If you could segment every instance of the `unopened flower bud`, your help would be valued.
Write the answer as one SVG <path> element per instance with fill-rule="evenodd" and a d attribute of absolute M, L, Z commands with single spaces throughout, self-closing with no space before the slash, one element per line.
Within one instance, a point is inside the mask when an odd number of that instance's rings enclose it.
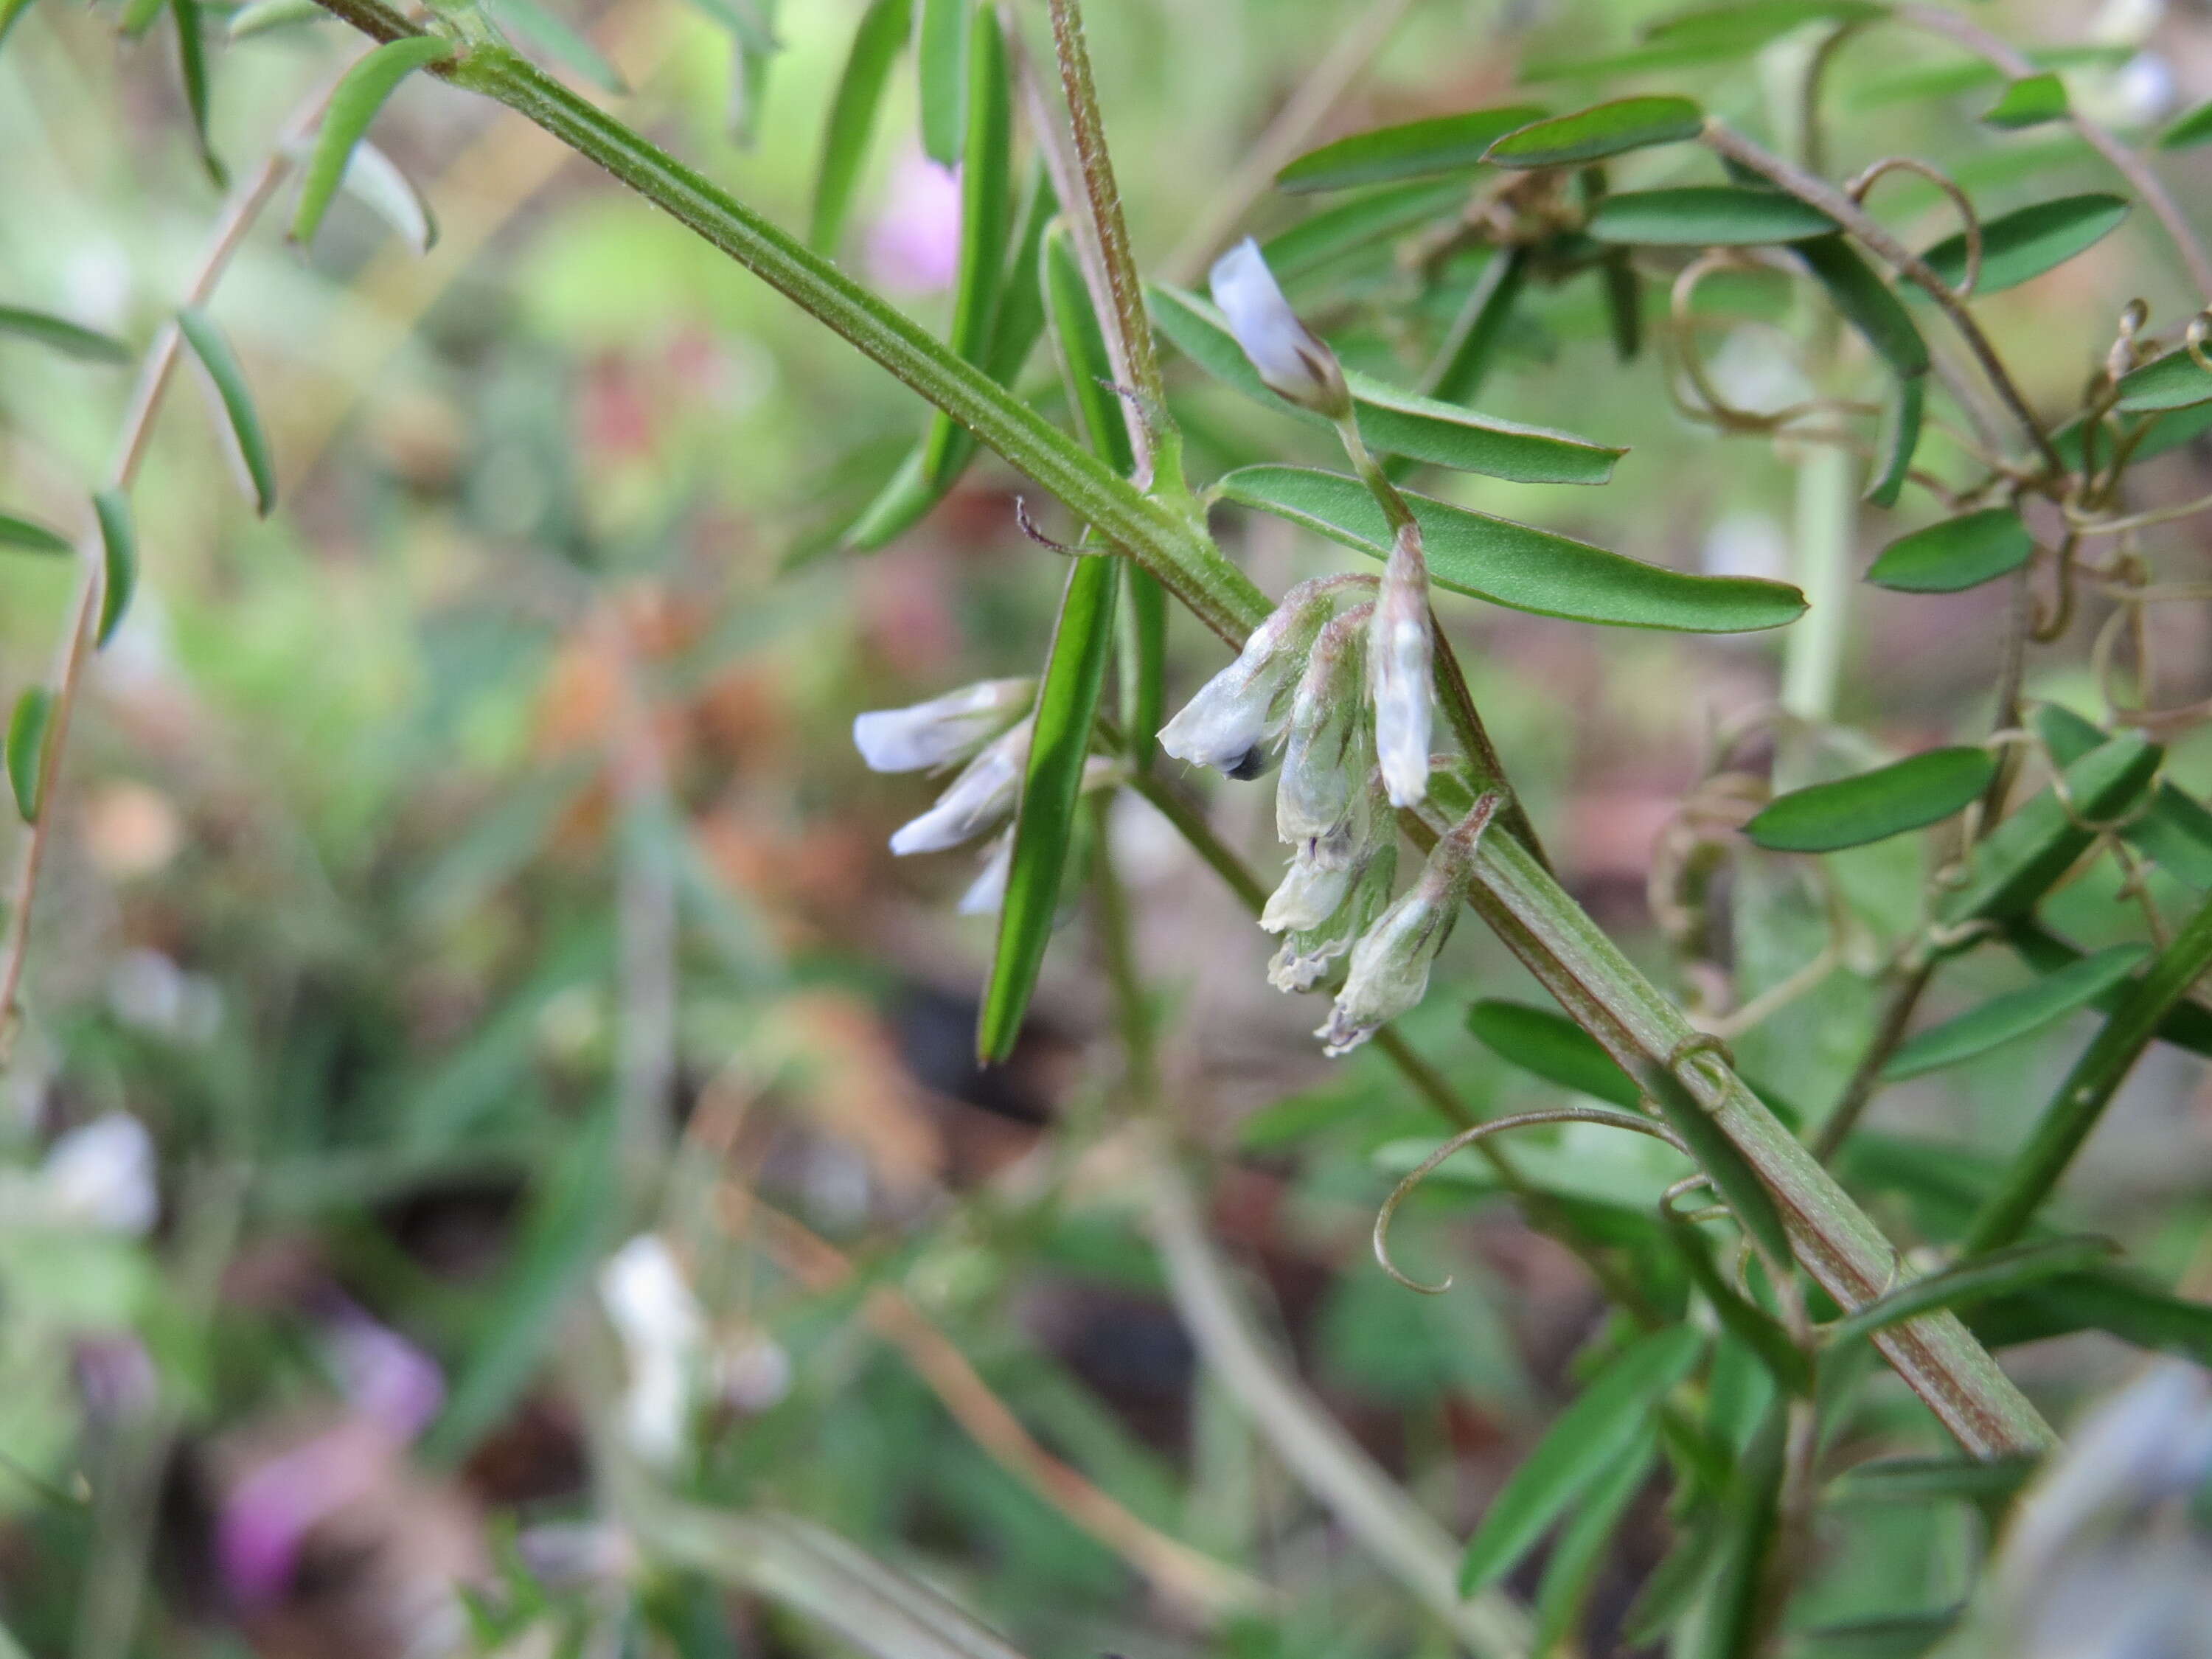
<path fill-rule="evenodd" d="M 942 850 L 969 842 L 992 827 L 1013 810 L 1028 754 L 1032 723 L 1025 719 L 991 743 L 969 763 L 927 812 L 902 826 L 890 839 L 890 850 L 899 856 Z"/>
<path fill-rule="evenodd" d="M 1427 794 L 1433 712 L 1432 651 L 1426 565 L 1418 527 L 1408 524 L 1397 532 L 1370 624 L 1368 671 L 1374 708 L 1376 749 L 1392 806 L 1417 805 Z"/>
<path fill-rule="evenodd" d="M 887 773 L 932 769 L 966 759 L 1014 723 L 1034 701 L 1035 681 L 1020 678 L 981 681 L 922 703 L 902 708 L 872 711 L 856 715 L 853 728 L 854 742 L 871 770 Z"/>
<path fill-rule="evenodd" d="M 1159 732 L 1161 747 L 1174 757 L 1243 780 L 1259 776 L 1272 763 L 1273 750 L 1288 719 L 1290 691 L 1327 617 L 1330 596 L 1342 583 L 1325 579 L 1296 586 L 1250 636 L 1237 659 L 1207 682 Z"/>
<path fill-rule="evenodd" d="M 1210 272 L 1210 289 L 1237 343 L 1270 390 L 1293 403 L 1338 422 L 1352 416 L 1352 399 L 1334 351 L 1304 325 L 1286 300 L 1256 243 L 1248 238 L 1216 261 Z"/>
<path fill-rule="evenodd" d="M 1370 607 L 1358 606 L 1336 617 L 1322 630 L 1291 702 L 1282 775 L 1277 792 L 1278 836 L 1322 869 L 1348 870 L 1352 863 L 1370 769 L 1360 669 L 1364 631 Z"/>
<path fill-rule="evenodd" d="M 1347 872 L 1344 895 L 1332 910 L 1310 925 L 1293 925 L 1269 965 L 1268 978 L 1272 987 L 1285 993 L 1308 991 L 1320 980 L 1331 963 L 1346 953 L 1389 904 L 1395 874 L 1397 853 L 1395 839 L 1385 836 L 1374 845 L 1352 872 Z M 1291 888 L 1295 869 L 1276 896 Z M 1285 906 L 1301 902 L 1295 894 Z"/>

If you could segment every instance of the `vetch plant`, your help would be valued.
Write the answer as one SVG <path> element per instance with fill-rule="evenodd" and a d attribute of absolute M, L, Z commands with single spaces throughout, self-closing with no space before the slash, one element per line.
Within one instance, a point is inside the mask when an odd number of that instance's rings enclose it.
<path fill-rule="evenodd" d="M 2155 1463 L 2168 1425 L 2189 1481 L 2061 1462 L 2006 1516 L 2037 1462 L 2053 1452 L 2044 1407 L 1998 1362 L 2018 1342 L 2094 1330 L 2212 1361 L 2212 1311 L 2069 1218 L 2066 1176 L 2154 1043 L 2212 1056 L 2212 812 L 2190 791 L 2177 740 L 2212 718 L 2154 625 L 2163 607 L 2201 602 L 2188 529 L 2212 508 L 2143 485 L 2138 470 L 2212 430 L 2212 267 L 2162 150 L 2212 137 L 2200 108 L 2156 142 L 2108 131 L 2072 96 L 2070 60 L 2005 42 L 1969 13 L 1912 0 L 1702 6 L 1652 21 L 1626 53 L 1538 72 L 1532 101 L 1427 116 L 1315 143 L 1288 131 L 1227 231 L 1149 283 L 1133 252 L 1078 0 L 872 0 L 855 19 L 804 240 L 535 59 L 621 86 L 595 52 L 526 0 L 318 0 L 372 45 L 240 175 L 198 271 L 143 356 L 112 466 L 88 482 L 72 535 L 34 516 L 0 517 L 0 542 L 29 557 L 74 559 L 76 594 L 47 682 L 23 686 L 8 729 L 20 869 L 0 944 L 2 1044 L 42 1019 L 33 921 L 63 817 L 72 714 L 152 558 L 130 503 L 153 422 L 188 356 L 255 514 L 276 508 L 270 438 L 229 336 L 210 316 L 220 278 L 298 164 L 293 240 L 312 243 L 339 192 L 377 199 L 426 246 L 432 222 L 363 135 L 397 87 L 422 79 L 489 99 L 678 222 L 932 405 L 839 556 L 888 544 L 994 453 L 1064 511 L 1066 544 L 1021 520 L 1061 596 L 1048 637 L 1023 643 L 1036 669 L 860 715 L 852 743 L 872 771 L 940 779 L 935 800 L 890 837 L 903 857 L 987 843 L 958 910 L 994 916 L 975 1040 L 984 1064 L 1006 1060 L 1027 1024 L 1047 957 L 1097 966 L 1114 1008 L 1112 1062 L 1086 1067 L 1130 1208 L 1142 1212 L 1164 1285 L 1228 1404 L 1430 1626 L 1483 1657 L 1644 1649 L 1728 1657 L 1837 1651 L 2116 1653 L 2162 1623 L 2075 1621 L 2109 1583 L 2178 1607 L 2203 1601 L 2202 1506 L 2179 1513 L 2202 1481 L 2201 1377 L 2154 1371 L 2097 1421 L 2089 1439 Z M 1366 1048 L 1387 1109 L 1418 1103 L 1459 1133 L 1362 1143 L 1363 1175 L 1509 1194 L 1603 1297 L 1567 1370 L 1575 1395 L 1470 1517 L 1463 1552 L 1256 1336 L 1190 1184 L 1215 1152 L 1173 1110 L 1181 1042 L 1165 980 L 1146 972 L 1109 808 L 1141 798 L 1278 941 L 1266 976 L 1329 1000 L 1315 1037 L 1331 1060 Z M 854 1277 L 835 1248 L 728 1190 L 746 1112 L 803 1068 L 678 1065 L 682 860 L 655 862 L 671 791 L 632 663 L 608 772 L 624 824 L 618 951 L 625 1024 L 611 1062 L 631 1115 L 616 1218 L 580 1199 L 541 1231 L 584 1242 L 531 1290 L 593 1284 L 619 1353 L 573 1352 L 595 1489 L 646 1562 L 681 1566 L 886 1659 L 1012 1650 L 932 1591 L 720 1470 L 701 1401 L 709 1317 L 663 1234 L 707 1212 L 817 1289 Z M 1462 660 L 1467 602 L 1587 628 L 1775 635 L 1778 696 L 1730 712 L 1650 873 L 1664 959 L 1640 963 L 1580 905 L 1492 737 Z M 1487 396 L 1515 354 L 1585 314 L 1619 379 L 1577 400 L 1594 428 L 1632 398 L 1772 470 L 1795 495 L 1790 580 L 1697 573 L 1631 556 L 1468 503 L 1491 479 L 1527 491 L 1606 486 L 1623 450 L 1487 411 Z M 1275 1587 L 1162 1529 L 1029 1435 L 887 1271 L 863 1281 L 868 1318 L 1001 1469 L 1198 1622 L 1283 1617 Z M 1833 83 L 1887 41 L 1893 70 L 1932 37 L 2001 132 L 2052 129 L 2100 186 L 1984 214 L 1966 162 L 1881 154 L 1848 173 L 1828 154 L 1847 127 Z M 895 59 L 911 40 L 921 143 L 960 169 L 958 264 L 942 337 L 856 281 L 834 258 Z M 1912 753 L 1844 725 L 1859 578 L 1884 595 L 2006 594 L 1972 715 Z M 2095 1031 L 1985 1158 L 1866 1120 L 1889 1087 L 2029 1044 L 2075 1017 Z M 2099 348 L 2063 374 L 2026 373 L 2000 346 L 1990 295 L 2032 283 L 2103 244 L 2125 222 L 2159 289 L 2101 323 Z M 1450 1070 L 1419 1048 L 1469 910 L 1555 1006 L 1489 1000 L 1466 1016 L 1485 1072 Z M 1942 1605 L 1899 1604 L 1856 1505 L 1942 1506 Z M 1274 826 L 1287 862 L 1271 890 L 1211 818 L 1204 791 L 1274 775 Z M 1742 406 L 1716 343 L 1780 335 L 1773 349 L 1806 393 L 1779 407 Z M 2092 1534 L 2171 1503 L 2174 1528 L 2195 1529 L 2148 1578 L 2123 1576 Z M 773 6 L 708 6 L 754 107 L 779 46 Z M 1286 526 L 1307 562 L 1273 599 L 1231 556 L 1231 526 L 1263 516 Z M 171 0 L 194 153 L 216 173 L 198 8 Z M 1170 599 L 1209 635 L 1212 672 L 1170 715 Z M 0 324 L 84 363 L 128 356 L 99 332 L 27 310 Z M 975 1207 L 1012 1237 L 1073 1184 Z M 1870 1584 L 1868 1619 L 1818 1626 L 1834 1586 Z M 90 1209 L 140 1230 L 153 1192 L 137 1182 Z M 1564 1091 L 1564 1102 L 1491 1113 L 1499 1087 Z M 2035 694 L 2070 667 L 2091 714 Z M 1862 102 L 1936 96 L 1875 74 Z M 1212 389 L 1254 423 L 1194 418 Z M 1579 711 L 1540 696 L 1540 719 L 1565 732 Z M 128 1649 L 135 1601 L 94 1659 Z M 1943 235 L 1895 205 L 1917 189 Z M 252 1213 L 234 1190 L 208 1237 Z"/>

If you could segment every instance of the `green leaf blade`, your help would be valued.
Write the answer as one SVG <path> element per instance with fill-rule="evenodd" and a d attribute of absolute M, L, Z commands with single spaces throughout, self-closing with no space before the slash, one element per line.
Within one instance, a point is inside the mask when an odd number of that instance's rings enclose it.
<path fill-rule="evenodd" d="M 2116 408 L 2120 413 L 2139 413 L 2181 409 L 2212 401 L 2212 375 L 2184 349 L 2168 354 L 2127 374 L 2118 382 Z"/>
<path fill-rule="evenodd" d="M 1485 999 L 1470 1006 L 1465 1022 L 1472 1035 L 1501 1058 L 1546 1080 L 1628 1111 L 1640 1109 L 1642 1096 L 1634 1081 L 1594 1039 L 1568 1018 L 1550 1010 L 1499 999 Z"/>
<path fill-rule="evenodd" d="M 128 499 L 119 489 L 102 489 L 93 499 L 101 536 L 103 554 L 101 601 L 94 636 L 95 647 L 105 647 L 122 622 L 137 584 L 138 560 L 134 526 Z"/>
<path fill-rule="evenodd" d="M 2125 981 L 2150 954 L 2148 946 L 2125 943 L 2108 948 L 2053 972 L 2020 990 L 1997 996 L 1957 1017 L 1916 1035 L 1899 1046 L 1883 1071 L 1883 1080 L 1894 1083 L 1960 1063 L 2046 1028 L 2075 1011 L 2092 1006 Z"/>
<path fill-rule="evenodd" d="M 1601 242 L 1651 246 L 1753 246 L 1793 242 L 1835 232 L 1835 223 L 1818 210 L 1780 192 L 1737 185 L 1682 186 L 1609 194 L 1598 203 L 1586 226 L 1589 234 Z"/>
<path fill-rule="evenodd" d="M 66 556 L 73 551 L 73 543 L 59 532 L 33 520 L 0 511 L 0 547 L 49 556 Z"/>
<path fill-rule="evenodd" d="M 1431 579 L 1441 586 L 1516 610 L 1597 624 L 1705 633 L 1758 631 L 1793 622 L 1804 610 L 1803 595 L 1789 585 L 1755 579 L 1699 576 L 1652 566 L 1559 535 L 1410 493 L 1405 497 L 1423 529 Z M 1331 472 L 1271 465 L 1244 468 L 1219 481 L 1223 498 L 1291 520 L 1376 559 L 1386 559 L 1390 537 L 1381 510 L 1358 480 Z"/>
<path fill-rule="evenodd" d="M 239 464 L 259 514 L 264 517 L 275 507 L 276 489 L 273 459 L 242 368 L 224 335 L 206 314 L 195 307 L 178 313 L 178 327 L 205 371 L 225 417 L 234 456 Z"/>
<path fill-rule="evenodd" d="M 1932 362 L 1925 343 L 1899 297 L 1839 236 L 1820 237 L 1794 245 L 1795 255 L 1826 292 L 1831 302 L 1898 377 L 1909 379 L 1928 373 Z"/>
<path fill-rule="evenodd" d="M 1703 1334 L 1686 1326 L 1647 1334 L 1624 1350 L 1558 1419 L 1522 1462 L 1495 1498 L 1470 1541 L 1462 1563 L 1459 1584 L 1462 1595 L 1474 1595 L 1509 1573 L 1571 1505 L 1650 1434 L 1651 1417 L 1659 1401 L 1690 1373 L 1704 1347 Z"/>
<path fill-rule="evenodd" d="M 976 7 L 964 59 L 968 74 L 964 106 L 967 119 L 961 174 L 962 195 L 961 237 L 951 320 L 946 343 L 970 363 L 981 363 L 991 347 L 1006 277 L 1013 217 L 1012 102 L 1006 46 L 994 8 Z M 933 415 L 925 443 L 923 474 L 927 483 L 941 491 L 950 484 L 974 448 L 963 428 L 940 412 Z M 1020 274 L 1025 287 L 1035 253 Z"/>
<path fill-rule="evenodd" d="M 1012 1054 L 1037 981 L 1055 914 L 1078 811 L 1092 732 L 1114 645 L 1113 617 L 1118 559 L 1088 555 L 1073 559 L 1039 690 L 994 962 L 980 1013 L 976 1052 L 981 1063 L 1000 1062 Z"/>
<path fill-rule="evenodd" d="M 1929 750 L 1859 775 L 1812 786 L 1778 796 L 1745 825 L 1744 833 L 1758 846 L 1774 851 L 1819 854 L 1864 845 L 1936 823 L 1956 813 L 1983 793 L 1996 774 L 1998 758 L 1986 749 L 1960 746 Z"/>
<path fill-rule="evenodd" d="M 2047 70 L 2010 82 L 1996 104 L 1982 116 L 1983 124 L 2003 131 L 2017 131 L 2064 118 L 2069 112 L 2066 88 L 2056 72 Z"/>
<path fill-rule="evenodd" d="M 309 244 L 337 190 L 355 147 L 392 92 L 409 74 L 453 57 L 454 44 L 441 36 L 410 36 L 378 46 L 349 70 L 331 96 L 307 165 L 289 234 L 295 242 Z"/>
<path fill-rule="evenodd" d="M 2015 511 L 2008 507 L 1992 507 L 1942 520 L 1893 541 L 1869 567 L 1864 580 L 1877 586 L 1905 592 L 1948 592 L 1964 591 L 2019 569 L 2033 554 L 2035 543 Z"/>
<path fill-rule="evenodd" d="M 949 168 L 959 162 L 967 121 L 964 106 L 967 81 L 966 57 L 969 39 L 967 0 L 921 0 L 915 47 L 924 152 L 931 160 Z"/>
<path fill-rule="evenodd" d="M 1360 185 L 1433 178 L 1470 171 L 1482 163 L 1491 145 L 1504 136 L 1543 118 L 1547 112 L 1534 105 L 1511 105 L 1396 125 L 1350 136 L 1309 151 L 1287 165 L 1275 176 L 1278 188 L 1296 193 L 1330 191 Z"/>
<path fill-rule="evenodd" d="M 198 0 L 170 0 L 170 9 L 176 36 L 179 75 L 187 112 L 193 131 L 197 153 L 210 179 L 219 191 L 228 186 L 228 171 L 213 149 L 210 134 L 210 91 L 202 16 Z"/>
<path fill-rule="evenodd" d="M 33 686 L 23 690 L 14 707 L 6 735 L 5 763 L 11 789 L 21 818 L 27 823 L 36 823 L 42 805 L 47 743 L 52 705 L 52 693 L 44 686 Z"/>
<path fill-rule="evenodd" d="M 487 10 L 497 24 L 554 63 L 564 67 L 588 83 L 615 97 L 627 96 L 631 89 L 619 71 L 584 34 L 536 0 L 483 0 Z"/>
<path fill-rule="evenodd" d="M 2075 257 L 2115 230 L 2130 212 L 2130 204 L 2124 197 L 2101 192 L 2069 196 L 2037 203 L 1988 221 L 1982 225 L 1982 261 L 1974 291 L 1977 297 L 2016 288 Z M 1955 289 L 1964 284 L 1969 243 L 1963 230 L 1927 249 L 1922 258 L 1947 285 Z"/>
<path fill-rule="evenodd" d="M 1844 1345 L 1939 1309 L 1956 1309 L 2021 1291 L 2059 1276 L 2074 1274 L 2110 1261 L 2118 1253 L 2118 1246 L 2110 1239 L 2082 1237 L 2040 1241 L 1972 1257 L 1905 1284 L 1836 1322 L 1828 1332 L 1832 1344 Z"/>
<path fill-rule="evenodd" d="M 1693 100 L 1678 96 L 1648 96 L 1613 100 L 1572 114 L 1533 122 L 1497 139 L 1484 157 L 1498 167 L 1521 168 L 1576 165 L 1653 146 L 1695 139 L 1704 129 L 1705 112 Z"/>
<path fill-rule="evenodd" d="M 2207 100 L 2189 109 L 2168 125 L 2161 132 L 2157 141 L 2157 148 L 2167 150 L 2179 150 L 2196 147 L 2212 141 L 2212 100 Z"/>
<path fill-rule="evenodd" d="M 834 254 L 840 241 L 863 167 L 880 104 L 896 61 L 911 31 L 911 0 L 874 0 L 859 23 L 825 123 L 810 222 L 809 245 L 823 254 Z"/>
<path fill-rule="evenodd" d="M 2136 733 L 2118 735 L 2063 769 L 2068 802 L 2047 787 L 1999 823 L 1975 851 L 1973 869 L 1966 884 L 1952 891 L 1938 907 L 1938 920 L 1954 926 L 1984 917 L 2002 921 L 2026 914 L 2085 850 L 2095 832 L 2083 825 L 2117 818 L 2130 810 L 2154 779 L 2165 755 L 2161 747 Z"/>
<path fill-rule="evenodd" d="M 112 336 L 43 311 L 0 305 L 0 334 L 9 334 L 30 340 L 59 354 L 84 362 L 113 365 L 127 364 L 134 356 L 129 345 Z"/>

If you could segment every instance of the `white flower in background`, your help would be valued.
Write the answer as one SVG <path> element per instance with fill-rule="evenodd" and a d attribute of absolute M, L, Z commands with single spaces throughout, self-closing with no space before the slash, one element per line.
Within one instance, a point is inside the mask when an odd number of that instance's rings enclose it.
<path fill-rule="evenodd" d="M 1334 908 L 1310 924 L 1292 923 L 1268 968 L 1269 984 L 1281 992 L 1306 992 L 1320 981 L 1332 962 L 1346 953 L 1389 904 L 1396 870 L 1397 851 L 1395 836 L 1386 824 L 1372 849 L 1350 878 L 1344 896 Z M 1268 906 L 1268 914 L 1283 921 L 1292 913 L 1310 914 L 1311 903 L 1306 892 L 1292 889 L 1300 878 L 1295 866 Z M 1284 900 L 1279 911 L 1275 900 Z"/>
<path fill-rule="evenodd" d="M 988 830 L 1014 809 L 1028 754 L 1032 723 L 1026 719 L 987 745 L 958 775 L 927 812 L 903 825 L 890 838 L 890 851 L 900 856 L 944 850 L 971 840 Z"/>
<path fill-rule="evenodd" d="M 1296 586 L 1251 635 L 1237 659 L 1207 682 L 1159 732 L 1160 746 L 1171 756 L 1241 779 L 1257 777 L 1272 763 L 1272 747 L 1280 738 L 1289 716 L 1290 693 L 1327 618 L 1330 594 L 1340 586 L 1324 580 Z"/>
<path fill-rule="evenodd" d="M 1370 768 L 1361 690 L 1362 635 L 1370 611 L 1363 605 L 1341 614 L 1322 629 L 1292 699 L 1282 770 L 1276 797 L 1278 837 L 1319 868 L 1349 871 L 1364 826 L 1360 822 Z"/>
<path fill-rule="evenodd" d="M 789 1394 L 794 1370 L 787 1350 L 772 1337 L 757 1330 L 749 1331 L 720 1346 L 713 1367 L 717 1395 L 730 1407 L 751 1415 L 771 1409 Z"/>
<path fill-rule="evenodd" d="M 1302 323 L 1285 296 L 1256 243 L 1249 237 L 1217 260 L 1210 271 L 1210 289 L 1237 343 L 1269 389 L 1293 403 L 1336 421 L 1351 417 L 1352 399 L 1334 352 Z"/>
<path fill-rule="evenodd" d="M 663 1468 L 677 1462 L 687 1443 L 695 1388 L 705 1352 L 706 1318 L 672 1254 L 657 1233 L 635 1236 L 602 1264 L 598 1281 L 600 1301 L 623 1346 L 629 1376 L 622 1408 L 624 1431 L 633 1449 L 645 1461 Z"/>
<path fill-rule="evenodd" d="M 862 713 L 854 720 L 853 741 L 871 770 L 885 773 L 933 769 L 969 758 L 985 744 L 1010 727 L 1029 708 L 1035 696 L 1035 680 L 1023 678 L 983 681 L 908 708 Z"/>
<path fill-rule="evenodd" d="M 50 1148 L 37 1177 L 37 1206 L 43 1218 L 56 1224 L 140 1236 L 151 1229 L 159 1212 L 154 1144 L 146 1129 L 137 1118 L 118 1111 L 63 1133 Z"/>
<path fill-rule="evenodd" d="M 1433 713 L 1432 648 L 1426 567 L 1418 528 L 1407 525 L 1396 534 L 1370 625 L 1368 668 L 1375 713 L 1375 742 L 1391 805 L 1399 807 L 1416 805 L 1427 797 Z"/>
<path fill-rule="evenodd" d="M 988 851 L 980 872 L 957 902 L 957 913 L 965 915 L 996 914 L 1003 906 L 1011 867 L 1013 833 L 1011 826 L 994 839 Z"/>

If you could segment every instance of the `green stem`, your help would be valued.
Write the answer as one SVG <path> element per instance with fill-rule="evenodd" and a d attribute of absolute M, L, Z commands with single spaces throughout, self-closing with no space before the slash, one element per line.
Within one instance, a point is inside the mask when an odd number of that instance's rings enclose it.
<path fill-rule="evenodd" d="M 2028 1140 L 1975 1218 L 1960 1249 L 1968 1257 L 2016 1242 L 2057 1184 L 2166 1016 L 2212 965 L 2212 901 L 2208 901 L 2189 921 L 2114 1011 L 2059 1088 Z"/>
<path fill-rule="evenodd" d="M 721 249 L 964 425 L 1153 573 L 1223 639 L 1239 645 L 1270 609 L 1265 596 L 1190 523 L 1143 495 L 982 374 L 758 215 L 509 52 L 478 47 L 441 70 L 447 79 L 509 105 Z M 1577 1022 L 1620 1058 L 1669 1060 L 1694 1031 L 1515 837 L 1492 836 L 1479 851 L 1471 902 Z M 1709 1059 L 1686 1081 L 1777 1194 L 1808 1270 L 1849 1309 L 1878 1295 L 1893 1276 L 1895 1254 L 1880 1232 L 1739 1079 Z M 1954 1316 L 1946 1314 L 1917 1320 L 1877 1338 L 1892 1364 L 1971 1451 L 2037 1450 L 2050 1442 L 2049 1429 Z M 378 0 L 321 0 L 326 9 L 384 40 L 416 32 Z"/>
<path fill-rule="evenodd" d="M 1808 612 L 1788 634 L 1781 701 L 1788 712 L 1815 726 L 1832 720 L 1850 609 L 1852 532 L 1856 523 L 1855 457 L 1841 449 L 1815 445 L 1796 464 L 1796 577 L 1808 603 Z"/>

